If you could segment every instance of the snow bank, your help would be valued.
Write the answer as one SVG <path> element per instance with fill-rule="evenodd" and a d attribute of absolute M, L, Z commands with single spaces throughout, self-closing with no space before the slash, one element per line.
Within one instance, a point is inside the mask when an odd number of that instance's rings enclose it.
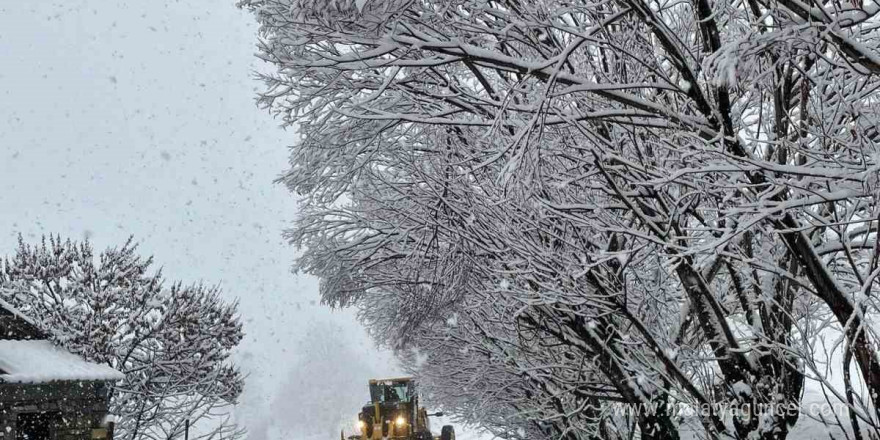
<path fill-rule="evenodd" d="M 56 381 L 114 381 L 123 379 L 125 375 L 108 366 L 89 362 L 54 345 L 49 341 L 43 340 L 0 340 L 0 381 L 11 383 L 44 383 Z"/>

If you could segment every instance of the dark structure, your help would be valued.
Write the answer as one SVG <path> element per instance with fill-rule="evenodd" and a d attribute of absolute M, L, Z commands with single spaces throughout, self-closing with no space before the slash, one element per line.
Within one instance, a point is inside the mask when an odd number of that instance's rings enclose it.
<path fill-rule="evenodd" d="M 109 401 L 109 383 L 123 378 L 122 374 L 108 366 L 89 362 L 51 343 L 35 324 L 8 304 L 0 300 L 0 440 L 69 440 L 112 439 L 112 424 L 105 423 Z"/>

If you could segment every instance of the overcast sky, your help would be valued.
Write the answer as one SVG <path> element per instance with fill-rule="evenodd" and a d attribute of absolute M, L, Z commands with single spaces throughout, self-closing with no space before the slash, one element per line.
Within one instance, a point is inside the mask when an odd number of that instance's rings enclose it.
<path fill-rule="evenodd" d="M 254 440 L 325 438 L 340 419 L 353 418 L 358 406 L 367 400 L 366 378 L 398 373 L 388 353 L 376 353 L 350 312 L 331 311 L 318 304 L 317 281 L 289 273 L 295 250 L 285 244 L 279 234 L 295 216 L 296 200 L 272 180 L 283 171 L 293 134 L 282 131 L 269 115 L 253 105 L 257 84 L 250 75 L 259 67 L 253 54 L 256 28 L 252 18 L 228 1 L 31 1 L 0 1 L 0 254 L 12 253 L 18 232 L 31 241 L 48 232 L 74 238 L 90 237 L 97 249 L 120 244 L 132 233 L 141 244 L 142 253 L 154 255 L 167 278 L 221 284 L 228 299 L 239 299 L 247 336 L 236 356 L 249 378 L 237 415 L 248 427 Z"/>

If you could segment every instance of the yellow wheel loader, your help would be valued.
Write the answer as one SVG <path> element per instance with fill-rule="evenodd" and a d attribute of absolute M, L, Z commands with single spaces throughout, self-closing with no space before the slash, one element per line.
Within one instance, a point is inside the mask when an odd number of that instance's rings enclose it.
<path fill-rule="evenodd" d="M 444 415 L 439 413 L 430 414 L 419 405 L 419 397 L 412 378 L 393 378 L 391 379 L 373 379 L 369 381 L 370 400 L 358 415 L 358 434 L 348 436 L 347 440 L 455 440 L 455 435 L 453 427 L 448 425 L 442 427 L 440 435 L 436 436 L 430 430 L 429 417 Z M 345 433 L 341 433 L 341 440 L 346 440 Z"/>

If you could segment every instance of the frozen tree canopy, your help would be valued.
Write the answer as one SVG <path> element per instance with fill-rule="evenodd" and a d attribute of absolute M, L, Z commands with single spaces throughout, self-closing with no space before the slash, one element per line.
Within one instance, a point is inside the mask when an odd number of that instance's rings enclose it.
<path fill-rule="evenodd" d="M 880 140 L 877 90 L 880 85 L 880 3 L 866 1 L 780 0 L 612 0 L 608 1 L 476 0 L 432 1 L 392 0 L 242 0 L 262 24 L 258 55 L 273 66 L 260 102 L 300 132 L 282 182 L 303 199 L 302 213 L 288 238 L 305 250 L 298 267 L 322 278 L 322 298 L 333 306 L 359 306 L 362 319 L 379 340 L 397 349 L 445 408 L 508 439 L 679 438 L 685 430 L 700 438 L 784 439 L 799 424 L 818 423 L 861 439 L 880 437 L 880 360 L 876 333 L 880 211 Z M 808 390 L 844 410 L 833 417 L 800 413 Z M 699 410 L 723 405 L 746 411 Z M 686 417 L 674 411 L 680 408 L 698 409 Z"/>
<path fill-rule="evenodd" d="M 201 428 L 196 440 L 235 439 L 245 433 L 231 418 L 231 410 L 242 390 L 243 378 L 237 367 L 231 363 L 231 353 L 243 337 L 236 304 L 222 302 L 218 289 L 200 285 L 164 284 L 161 272 L 151 272 L 152 259 L 137 255 L 137 247 L 131 239 L 120 247 L 108 249 L 96 255 L 89 244 L 44 237 L 40 245 L 28 245 L 20 237 L 18 251 L 0 264 L 0 299 L 5 308 L 24 317 L 51 340 L 0 341 L 0 380 L 25 383 L 58 380 L 115 380 L 110 389 L 110 413 L 118 419 L 115 437 L 126 440 L 170 439 L 182 436 L 188 420 Z"/>

